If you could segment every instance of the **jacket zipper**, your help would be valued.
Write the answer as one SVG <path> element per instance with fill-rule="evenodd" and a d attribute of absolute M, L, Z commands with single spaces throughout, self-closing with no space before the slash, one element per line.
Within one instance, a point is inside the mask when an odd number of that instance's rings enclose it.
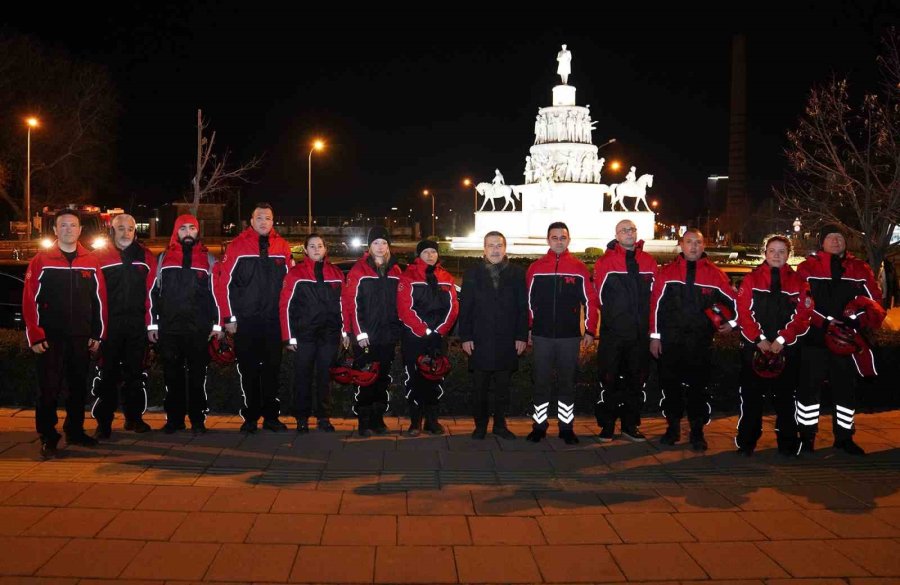
<path fill-rule="evenodd" d="M 553 285 L 553 308 L 552 312 L 553 320 L 552 319 L 553 327 L 553 338 L 556 338 L 557 328 L 556 324 L 557 322 L 556 314 L 557 300 L 557 291 L 560 285 L 558 278 L 558 269 L 560 258 L 557 254 L 556 259 L 554 276 Z"/>

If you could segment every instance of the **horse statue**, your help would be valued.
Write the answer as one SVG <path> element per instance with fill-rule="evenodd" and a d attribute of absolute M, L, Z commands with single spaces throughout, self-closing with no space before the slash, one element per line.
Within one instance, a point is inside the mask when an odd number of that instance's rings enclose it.
<path fill-rule="evenodd" d="M 615 211 L 616 205 L 619 205 L 623 211 L 628 211 L 627 206 L 623 203 L 625 198 L 636 198 L 634 211 L 639 211 L 639 205 L 642 201 L 647 211 L 651 211 L 646 199 L 646 189 L 652 187 L 653 175 L 649 174 L 644 174 L 635 181 L 628 181 L 615 185 L 610 185 L 610 189 L 615 188 L 611 203 L 611 210 Z"/>
<path fill-rule="evenodd" d="M 600 210 L 603 211 L 605 206 L 605 198 L 607 195 L 610 197 L 611 205 L 611 211 L 612 209 L 612 205 L 615 200 L 615 190 L 616 184 L 608 185 L 603 184 L 599 184 L 600 191 L 601 197 L 601 206 Z"/>
<path fill-rule="evenodd" d="M 515 201 L 513 198 L 514 193 L 511 187 L 507 185 L 483 182 L 476 185 L 476 192 L 485 198 L 482 207 L 478 210 L 483 212 L 489 200 L 492 206 L 492 211 L 496 211 L 494 199 L 504 199 L 505 203 L 501 211 L 506 211 L 511 204 L 514 212 L 516 209 Z"/>

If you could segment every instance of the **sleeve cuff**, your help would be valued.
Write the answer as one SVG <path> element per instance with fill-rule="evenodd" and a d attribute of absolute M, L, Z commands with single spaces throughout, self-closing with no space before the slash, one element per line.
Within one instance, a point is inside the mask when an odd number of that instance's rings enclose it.
<path fill-rule="evenodd" d="M 292 338 L 287 341 L 288 346 L 289 345 L 297 345 L 297 340 L 296 338 Z"/>
<path fill-rule="evenodd" d="M 356 337 L 357 341 L 367 340 L 369 336 L 365 333 L 361 333 Z"/>
<path fill-rule="evenodd" d="M 779 335 L 776 339 L 775 341 L 781 345 L 785 345 L 785 339 L 783 336 Z"/>
<path fill-rule="evenodd" d="M 729 322 L 727 323 L 733 328 L 737 328 L 738 324 L 736 320 L 727 321 Z"/>
<path fill-rule="evenodd" d="M 661 340 L 661 334 L 657 333 L 651 333 L 650 336 L 651 339 L 660 340 Z"/>
<path fill-rule="evenodd" d="M 157 331 L 159 328 L 158 324 L 152 324 L 147 326 L 147 331 Z"/>
<path fill-rule="evenodd" d="M 342 338 L 344 338 L 348 337 L 348 333 L 346 331 L 342 331 L 341 334 L 342 334 Z"/>
<path fill-rule="evenodd" d="M 431 335 L 433 332 L 430 328 L 426 328 L 425 333 L 426 336 Z"/>
<path fill-rule="evenodd" d="M 213 325 L 212 330 L 216 332 L 220 332 L 222 331 L 222 327 L 219 325 Z"/>
<path fill-rule="evenodd" d="M 760 334 L 758 338 L 759 341 L 763 341 L 767 340 L 766 336 L 762 334 Z"/>
<path fill-rule="evenodd" d="M 226 323 L 235 323 L 237 322 L 237 318 L 235 316 L 231 316 L 226 319 Z"/>

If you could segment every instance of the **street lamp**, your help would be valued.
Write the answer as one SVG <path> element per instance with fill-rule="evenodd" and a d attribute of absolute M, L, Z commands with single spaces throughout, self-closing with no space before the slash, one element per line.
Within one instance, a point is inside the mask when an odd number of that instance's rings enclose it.
<path fill-rule="evenodd" d="M 618 171 L 621 167 L 621 163 L 618 161 L 612 161 L 610 165 L 610 168 L 614 171 Z"/>
<path fill-rule="evenodd" d="M 312 233 L 312 218 L 311 195 L 311 157 L 313 152 L 317 150 L 321 151 L 325 146 L 323 140 L 315 140 L 309 153 L 308 162 L 308 233 Z"/>
<path fill-rule="evenodd" d="M 431 216 L 432 220 L 432 228 L 431 235 L 436 237 L 435 222 L 435 194 L 427 189 L 423 190 L 423 195 L 427 197 L 430 195 L 432 200 L 432 212 Z"/>
<path fill-rule="evenodd" d="M 611 138 L 611 139 L 604 143 L 598 146 L 598 150 L 604 147 L 616 142 L 617 139 L 615 138 Z"/>
<path fill-rule="evenodd" d="M 25 190 L 26 239 L 31 239 L 32 233 L 32 227 L 30 201 L 31 196 L 30 192 L 31 158 L 31 130 L 39 126 L 39 120 L 35 117 L 30 117 L 25 120 L 27 127 L 27 160 Z"/>

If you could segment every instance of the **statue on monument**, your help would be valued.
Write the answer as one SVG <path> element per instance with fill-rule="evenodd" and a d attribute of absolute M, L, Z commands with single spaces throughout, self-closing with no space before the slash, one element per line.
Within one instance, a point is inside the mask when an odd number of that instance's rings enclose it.
<path fill-rule="evenodd" d="M 499 169 L 495 169 L 495 176 L 491 183 L 494 185 L 506 185 L 505 180 Z"/>
<path fill-rule="evenodd" d="M 562 46 L 562 50 L 558 52 L 557 59 L 559 63 L 557 71 L 557 74 L 561 76 L 563 85 L 567 85 L 567 79 L 571 72 L 571 63 L 572 57 L 571 52 L 567 49 L 567 45 L 563 44 Z"/>
<path fill-rule="evenodd" d="M 625 182 L 636 182 L 636 167 L 631 165 L 629 173 L 627 174 L 625 178 Z"/>
<path fill-rule="evenodd" d="M 529 184 L 534 182 L 534 168 L 531 156 L 526 156 L 526 161 L 524 174 L 525 176 L 525 183 Z"/>

